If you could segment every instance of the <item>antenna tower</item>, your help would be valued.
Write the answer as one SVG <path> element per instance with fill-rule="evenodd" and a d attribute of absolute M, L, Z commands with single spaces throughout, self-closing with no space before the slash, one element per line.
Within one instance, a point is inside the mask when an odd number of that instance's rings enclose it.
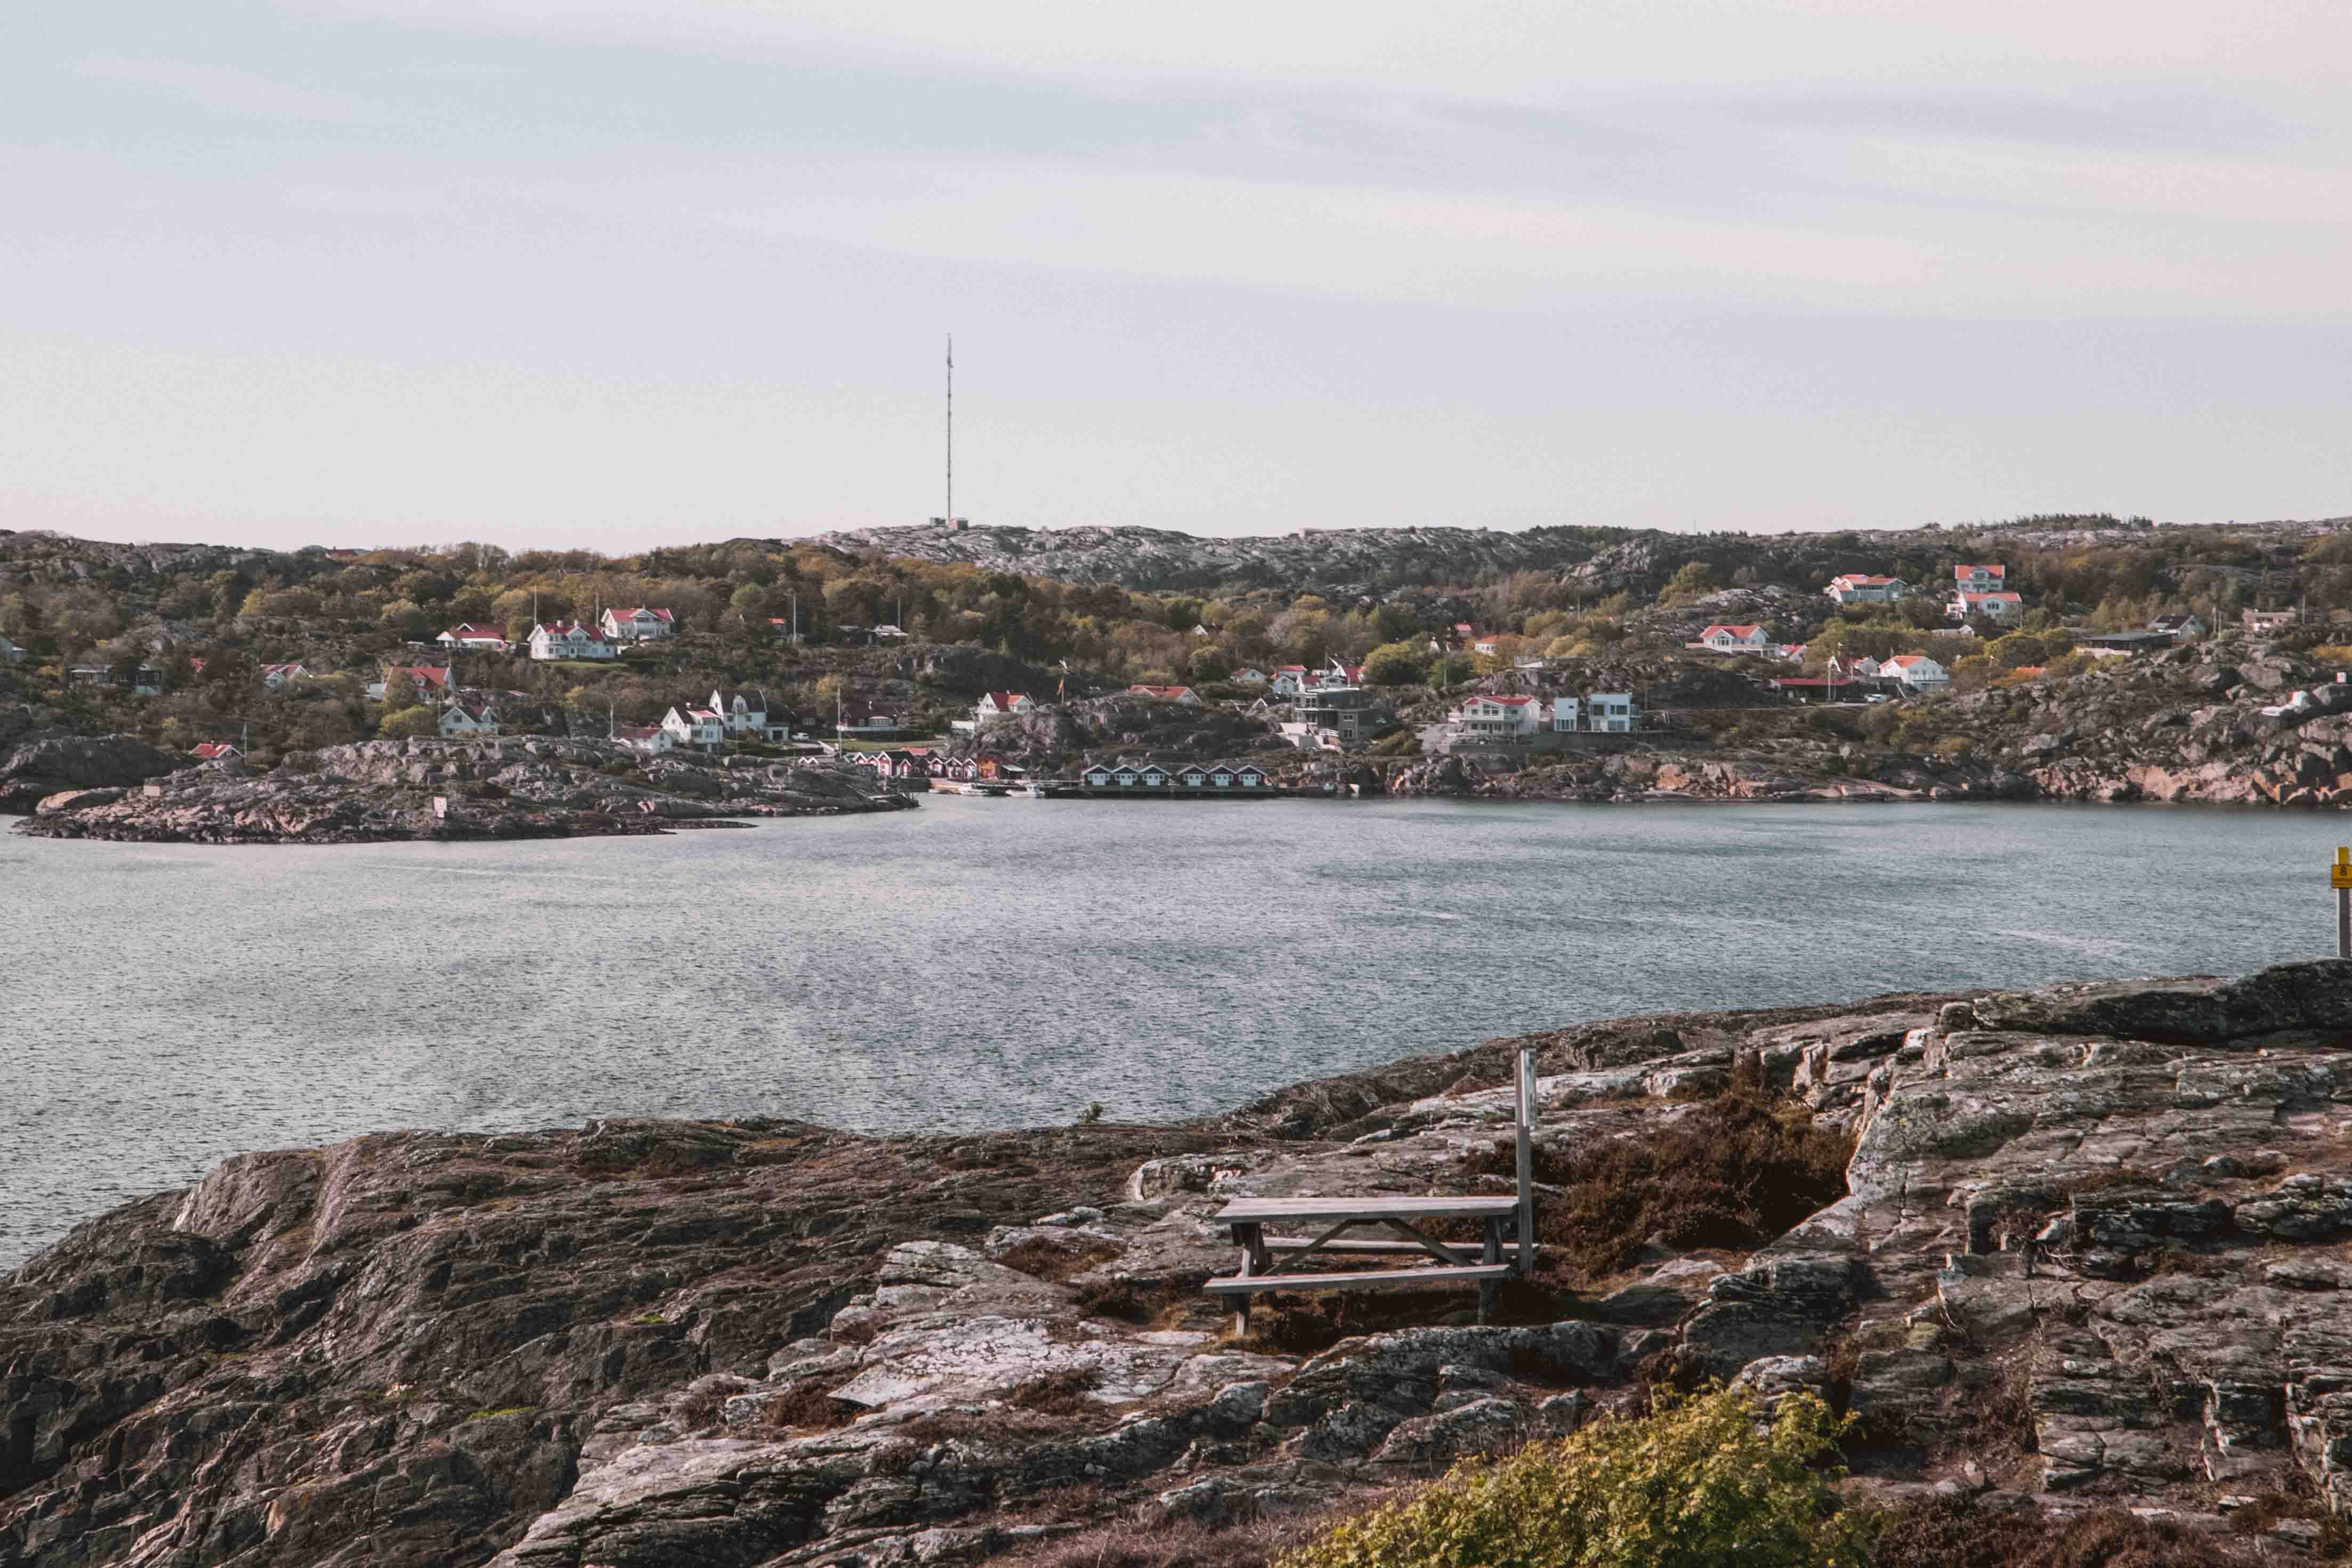
<path fill-rule="evenodd" d="M 955 517 L 952 497 L 953 483 L 952 435 L 953 399 L 952 333 L 947 336 L 945 390 L 945 481 L 946 517 L 951 527 Z"/>

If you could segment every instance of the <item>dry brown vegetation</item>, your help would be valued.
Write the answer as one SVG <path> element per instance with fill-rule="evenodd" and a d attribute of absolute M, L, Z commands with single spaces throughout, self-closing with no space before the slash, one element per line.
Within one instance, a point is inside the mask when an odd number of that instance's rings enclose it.
<path fill-rule="evenodd" d="M 2246 1557 L 2180 1526 L 2115 1510 L 2085 1514 L 2064 1523 L 2056 1522 L 2030 1509 L 2000 1515 L 1987 1513 L 1967 1500 L 1936 1498 L 1912 1501 L 1891 1510 L 1883 1518 L 1873 1568 L 2243 1568 Z"/>
<path fill-rule="evenodd" d="M 1816 1130 L 1805 1106 L 1764 1092 L 1751 1059 L 1742 1058 L 1727 1090 L 1654 1129 L 1581 1148 L 1564 1158 L 1538 1150 L 1535 1179 L 1563 1190 L 1538 1204 L 1538 1238 L 1587 1278 L 1628 1268 L 1653 1237 L 1676 1247 L 1751 1248 L 1780 1236 L 1845 1194 L 1844 1169 L 1854 1149 L 1851 1137 Z M 1511 1174 L 1515 1169 L 1515 1148 L 1507 1140 L 1469 1161 L 1472 1173 Z"/>
<path fill-rule="evenodd" d="M 1092 1237 L 1074 1237 L 1075 1246 L 1041 1237 L 1033 1237 L 1012 1247 L 995 1259 L 999 1263 L 1050 1283 L 1061 1283 L 1119 1255 L 1120 1248 L 1116 1245 Z"/>
<path fill-rule="evenodd" d="M 1331 1510 L 1214 1528 L 1192 1522 L 1160 1523 L 1124 1520 L 1045 1542 L 998 1558 L 996 1562 L 1019 1568 L 1260 1568 L 1328 1528 L 1339 1512 Z"/>

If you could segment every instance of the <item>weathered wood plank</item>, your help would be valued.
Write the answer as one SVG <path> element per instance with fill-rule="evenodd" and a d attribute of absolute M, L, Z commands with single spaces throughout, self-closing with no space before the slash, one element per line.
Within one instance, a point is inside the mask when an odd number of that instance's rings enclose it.
<path fill-rule="evenodd" d="M 1350 1273 L 1323 1273 L 1239 1276 L 1211 1279 L 1203 1288 L 1210 1293 L 1229 1294 L 1272 1290 L 1321 1291 L 1390 1289 L 1432 1284 L 1466 1284 L 1507 1278 L 1513 1271 L 1508 1264 L 1439 1266 Z"/>
<path fill-rule="evenodd" d="M 1415 1243 L 1398 1237 L 1342 1237 L 1325 1242 L 1315 1251 L 1333 1253 L 1407 1253 L 1421 1250 Z M 1311 1238 L 1267 1236 L 1265 1242 L 1271 1250 L 1289 1250 L 1304 1247 Z M 1465 1261 L 1474 1261 L 1479 1256 L 1479 1244 L 1475 1242 L 1440 1243 Z"/>
<path fill-rule="evenodd" d="M 1486 1217 L 1513 1214 L 1518 1205 L 1516 1196 L 1409 1197 L 1255 1198 L 1234 1200 L 1214 1216 L 1217 1223 L 1280 1221 L 1285 1220 L 1332 1221 L 1346 1217 L 1376 1222 L 1388 1217 L 1427 1218 L 1459 1216 Z"/>

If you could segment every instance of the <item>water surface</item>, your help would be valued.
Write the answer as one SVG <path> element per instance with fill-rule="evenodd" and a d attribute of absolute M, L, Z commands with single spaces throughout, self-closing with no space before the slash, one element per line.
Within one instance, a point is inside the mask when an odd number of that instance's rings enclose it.
<path fill-rule="evenodd" d="M 2241 970 L 2331 946 L 2334 915 L 2323 869 L 2340 829 L 2321 817 L 2205 809 L 1990 805 L 1624 807 L 1404 801 L 1239 804 L 987 801 L 939 796 L 909 815 L 785 822 L 656 838 L 320 849 L 114 846 L 0 837 L 0 1004 L 9 1062 L 0 1082 L 0 1268 L 115 1203 L 191 1180 L 222 1156 L 406 1125 L 478 1130 L 572 1125 L 597 1115 L 784 1115 L 877 1131 L 1065 1121 L 1090 1100 L 1121 1120 L 1208 1112 L 1295 1079 L 1581 1020 L 1640 1012 L 1842 999 L 1885 990 L 2031 984 L 2057 979 Z"/>

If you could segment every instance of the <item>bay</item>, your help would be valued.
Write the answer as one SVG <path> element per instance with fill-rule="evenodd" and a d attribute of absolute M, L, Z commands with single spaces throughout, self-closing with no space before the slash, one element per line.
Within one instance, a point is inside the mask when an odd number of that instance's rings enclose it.
<path fill-rule="evenodd" d="M 2138 974 L 2237 972 L 2333 946 L 2333 907 L 2323 869 L 2340 830 L 2325 817 L 2211 809 L 1999 805 L 1622 807 L 1394 801 L 1232 804 L 992 801 L 938 796 L 911 815 L 792 821 L 645 839 L 312 848 L 139 847 L 0 837 L 0 1268 L 119 1202 L 191 1181 L 223 1156 L 399 1127 L 485 1130 L 574 1125 L 597 1116 L 786 1116 L 876 1131 L 1066 1121 L 1096 1100 L 1117 1121 L 1206 1114 L 1296 1079 L 1598 1017 Z"/>

